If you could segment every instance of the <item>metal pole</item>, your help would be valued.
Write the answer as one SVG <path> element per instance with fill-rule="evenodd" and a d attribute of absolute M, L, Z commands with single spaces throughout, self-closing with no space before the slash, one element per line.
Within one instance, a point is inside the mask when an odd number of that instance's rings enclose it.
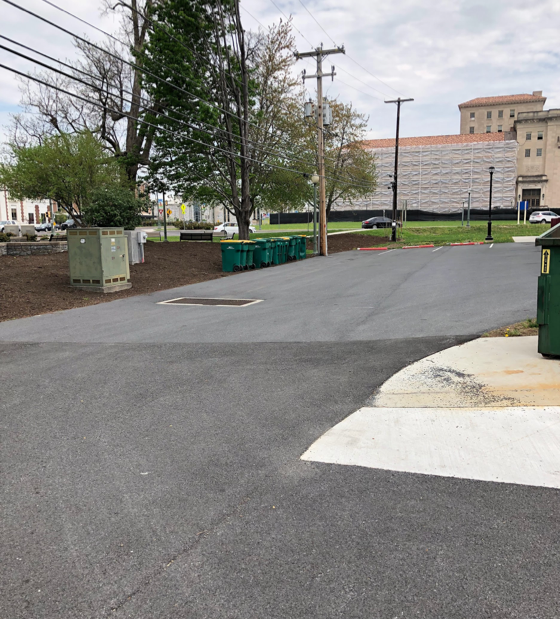
<path fill-rule="evenodd" d="M 314 183 L 314 197 L 313 220 L 313 247 L 314 255 L 316 255 L 318 250 L 317 243 L 317 219 L 316 215 L 317 207 L 317 184 Z"/>
<path fill-rule="evenodd" d="M 467 209 L 467 226 L 465 227 L 469 228 L 470 226 L 470 221 L 471 201 L 471 192 L 470 188 L 468 192 Z"/>
<path fill-rule="evenodd" d="M 488 220 L 488 224 L 486 241 L 493 241 L 492 232 L 492 190 L 494 167 L 489 167 L 490 177 L 489 199 Z"/>
<path fill-rule="evenodd" d="M 527 217 L 528 201 L 524 201 L 523 203 L 524 217 L 524 225 L 526 225 L 527 221 Z"/>
<path fill-rule="evenodd" d="M 164 240 L 166 241 L 168 240 L 167 233 L 167 213 L 165 197 L 165 192 L 163 192 L 163 205 L 164 225 Z"/>

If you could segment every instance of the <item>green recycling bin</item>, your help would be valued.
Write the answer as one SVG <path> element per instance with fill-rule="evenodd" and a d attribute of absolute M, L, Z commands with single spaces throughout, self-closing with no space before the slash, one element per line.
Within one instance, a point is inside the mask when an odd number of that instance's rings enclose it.
<path fill-rule="evenodd" d="M 298 260 L 299 239 L 293 236 L 288 237 L 284 237 L 287 242 L 287 261 L 291 262 Z"/>
<path fill-rule="evenodd" d="M 279 242 L 278 243 L 279 239 L 275 238 L 270 238 L 271 248 L 271 260 L 272 264 L 277 265 L 281 263 L 279 253 L 281 250 L 281 246 Z"/>
<path fill-rule="evenodd" d="M 560 357 L 560 223 L 537 238 L 535 244 L 541 247 L 541 268 L 538 283 L 537 316 L 538 330 L 538 352 L 545 356 Z"/>
<path fill-rule="evenodd" d="M 307 254 L 307 236 L 305 235 L 296 235 L 296 237 L 295 237 L 298 241 L 298 260 L 302 260 L 306 258 Z"/>
<path fill-rule="evenodd" d="M 245 240 L 243 242 L 246 247 L 246 269 L 255 269 L 256 267 L 254 259 L 255 241 L 249 241 Z"/>
<path fill-rule="evenodd" d="M 263 239 L 255 239 L 254 259 L 256 268 L 265 268 L 270 266 L 272 262 L 272 258 L 271 245 L 270 239 L 263 238 Z"/>
<path fill-rule="evenodd" d="M 278 237 L 277 239 L 279 264 L 283 264 L 287 262 L 287 249 L 288 243 L 286 237 Z"/>
<path fill-rule="evenodd" d="M 242 256 L 247 254 L 243 252 L 243 241 L 229 240 L 222 240 L 220 244 L 222 252 L 222 268 L 223 272 L 237 272 L 243 270 L 242 263 Z"/>

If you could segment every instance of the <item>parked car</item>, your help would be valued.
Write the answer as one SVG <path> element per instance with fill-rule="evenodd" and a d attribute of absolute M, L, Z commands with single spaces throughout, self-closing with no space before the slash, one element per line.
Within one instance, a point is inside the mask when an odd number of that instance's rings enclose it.
<path fill-rule="evenodd" d="M 14 220 L 4 220 L 0 221 L 0 233 L 3 233 L 4 231 L 4 226 L 9 225 L 18 225 L 18 222 Z"/>
<path fill-rule="evenodd" d="M 379 216 L 381 217 L 373 217 L 369 219 L 362 222 L 362 228 L 367 229 L 388 228 L 392 228 L 392 220 L 389 218 Z M 397 222 L 397 225 L 400 226 L 400 222 Z"/>
<path fill-rule="evenodd" d="M 529 219 L 529 223 L 551 223 L 552 218 L 559 218 L 559 215 L 551 211 L 535 211 L 530 215 Z"/>
<path fill-rule="evenodd" d="M 225 230 L 227 234 L 227 238 L 231 239 L 235 234 L 239 234 L 239 228 L 237 223 L 226 222 L 214 227 L 214 232 L 220 232 Z M 255 233 L 256 229 L 252 226 L 249 226 L 250 233 Z"/>
<path fill-rule="evenodd" d="M 34 229 L 38 232 L 52 231 L 52 224 L 48 222 L 43 222 L 45 223 L 36 224 Z"/>
<path fill-rule="evenodd" d="M 68 219 L 60 225 L 60 230 L 64 231 L 65 230 L 75 228 L 77 227 L 76 222 L 72 219 Z"/>

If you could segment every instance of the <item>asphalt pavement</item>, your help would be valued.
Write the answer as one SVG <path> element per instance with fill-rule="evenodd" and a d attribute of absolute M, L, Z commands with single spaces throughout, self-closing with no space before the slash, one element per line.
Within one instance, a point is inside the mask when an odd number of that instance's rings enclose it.
<path fill-rule="evenodd" d="M 1 384 L 0 398 L 3 486 L 0 540 L 2 558 L 0 616 L 12 619 L 147 618 L 309 618 L 480 617 L 551 618 L 560 616 L 558 516 L 560 501 L 556 490 L 302 461 L 299 457 L 327 430 L 370 401 L 376 389 L 400 369 L 421 358 L 470 339 L 485 330 L 534 315 L 539 253 L 523 244 L 393 252 L 385 254 L 351 252 L 97 306 L 0 324 Z M 264 302 L 244 308 L 164 306 L 156 302 L 178 296 L 261 298 Z"/>

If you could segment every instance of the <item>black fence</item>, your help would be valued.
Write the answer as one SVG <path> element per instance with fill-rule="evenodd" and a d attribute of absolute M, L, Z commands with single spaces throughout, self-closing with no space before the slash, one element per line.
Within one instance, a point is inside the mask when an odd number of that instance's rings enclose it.
<path fill-rule="evenodd" d="M 331 211 L 328 222 L 352 222 L 363 221 L 372 217 L 384 216 L 391 217 L 392 210 L 355 210 Z M 416 209 L 409 209 L 406 216 L 408 222 L 421 221 L 458 221 L 462 219 L 461 211 L 442 213 Z M 312 212 L 305 213 L 270 213 L 270 224 L 303 224 L 312 223 Z M 492 208 L 492 220 L 517 220 L 517 210 L 514 208 Z M 470 216 L 471 221 L 484 221 L 488 219 L 488 209 L 471 209 Z M 528 209 L 527 220 L 532 211 L 537 209 Z M 468 214 L 465 208 L 465 221 Z M 520 216 L 523 218 L 523 211 Z"/>

